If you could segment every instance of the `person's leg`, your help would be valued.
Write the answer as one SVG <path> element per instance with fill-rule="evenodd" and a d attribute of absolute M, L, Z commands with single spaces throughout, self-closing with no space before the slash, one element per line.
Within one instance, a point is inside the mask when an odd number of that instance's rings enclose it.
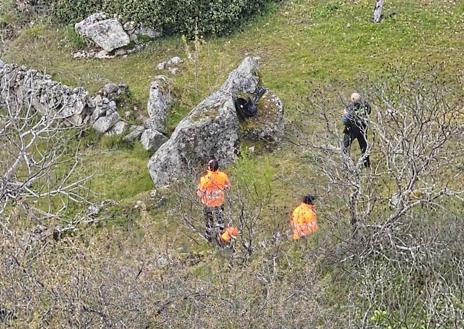
<path fill-rule="evenodd" d="M 352 134 L 352 133 L 348 127 L 345 127 L 344 131 L 342 151 L 342 159 L 343 161 L 347 161 L 350 155 L 350 150 L 352 142 L 354 138 L 354 137 Z"/>
<path fill-rule="evenodd" d="M 214 223 L 213 216 L 212 208 L 204 206 L 205 225 L 206 225 L 205 237 L 210 241 L 212 240 L 213 228 Z"/>
<path fill-rule="evenodd" d="M 370 161 L 368 153 L 367 155 L 365 154 L 367 150 L 368 145 L 367 140 L 367 129 L 362 129 L 357 136 L 357 139 L 360 146 L 361 152 L 363 157 L 365 157 L 364 161 L 364 165 L 366 168 L 370 167 Z"/>
<path fill-rule="evenodd" d="M 223 231 L 225 226 L 224 217 L 224 205 L 222 205 L 218 207 L 213 208 L 215 209 L 215 212 L 217 224 L 221 232 Z"/>

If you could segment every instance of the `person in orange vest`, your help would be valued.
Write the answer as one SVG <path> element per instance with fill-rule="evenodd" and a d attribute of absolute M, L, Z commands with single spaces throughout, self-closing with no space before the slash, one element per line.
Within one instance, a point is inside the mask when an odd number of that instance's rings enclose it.
<path fill-rule="evenodd" d="M 238 229 L 239 228 L 231 226 L 227 226 L 221 233 L 218 237 L 218 242 L 220 246 L 225 247 L 230 246 L 233 240 L 234 240 L 238 237 L 239 233 Z"/>
<path fill-rule="evenodd" d="M 317 220 L 317 216 L 315 211 L 315 207 L 314 203 L 315 197 L 311 195 L 307 195 L 303 198 L 303 202 L 292 212 L 292 217 L 290 223 L 293 232 L 292 236 L 293 240 L 297 240 L 308 235 L 317 231 L 318 229 Z"/>
<path fill-rule="evenodd" d="M 214 212 L 216 223 L 220 230 L 220 232 L 224 232 L 224 219 L 223 215 L 224 209 L 224 201 L 225 195 L 224 191 L 230 188 L 230 182 L 228 177 L 225 173 L 218 170 L 219 166 L 217 159 L 209 160 L 207 173 L 201 177 L 199 185 L 198 184 L 197 194 L 201 201 L 204 207 L 204 212 L 206 224 L 206 228 L 205 237 L 211 242 L 213 238 L 212 234 L 214 225 L 215 225 L 213 215 Z"/>

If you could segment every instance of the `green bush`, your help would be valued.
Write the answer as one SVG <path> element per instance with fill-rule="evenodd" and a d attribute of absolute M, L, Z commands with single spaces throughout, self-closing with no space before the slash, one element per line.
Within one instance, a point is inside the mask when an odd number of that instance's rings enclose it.
<path fill-rule="evenodd" d="M 251 17 L 266 10 L 266 6 L 276 0 L 220 0 L 216 1 L 196 0 L 79 0 L 71 2 L 63 0 L 52 0 L 52 12 L 57 22 L 66 24 L 74 23 L 98 11 L 104 11 L 111 15 L 115 14 L 120 15 L 126 19 L 142 23 L 149 27 L 160 29 L 167 35 L 179 33 L 191 36 L 197 31 L 202 35 L 222 35 L 230 33 Z"/>

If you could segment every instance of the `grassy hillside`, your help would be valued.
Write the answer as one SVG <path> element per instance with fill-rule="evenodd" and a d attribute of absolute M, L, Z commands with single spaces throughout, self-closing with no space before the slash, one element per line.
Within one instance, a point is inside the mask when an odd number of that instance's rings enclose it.
<path fill-rule="evenodd" d="M 216 250 L 191 231 L 183 219 L 191 215 L 197 225 L 202 225 L 201 208 L 193 202 L 193 190 L 196 178 L 178 190 L 151 192 L 153 188 L 146 166 L 150 155 L 138 145 L 126 145 L 113 137 L 99 137 L 91 133 L 86 138 L 83 150 L 84 171 L 94 173 L 89 186 L 96 194 L 96 200 L 112 199 L 118 201 L 102 213 L 108 224 L 84 229 L 70 245 L 58 244 L 50 259 L 38 255 L 42 265 L 51 262 L 48 285 L 66 291 L 64 281 L 73 275 L 73 269 L 86 268 L 73 277 L 98 282 L 110 280 L 125 287 L 108 293 L 109 300 L 100 301 L 106 287 L 87 285 L 80 293 L 95 293 L 94 304 L 117 310 L 128 320 L 138 307 L 151 321 L 141 322 L 147 328 L 170 327 L 187 327 L 194 314 L 203 312 L 204 317 L 196 318 L 195 326 L 209 328 L 269 327 L 308 328 L 352 328 L 343 319 L 364 319 L 363 328 L 436 328 L 426 322 L 420 307 L 412 307 L 409 323 L 399 319 L 409 318 L 400 312 L 391 317 L 385 309 L 371 309 L 368 304 L 354 302 L 362 293 L 351 291 L 359 277 L 350 282 L 346 274 L 359 269 L 344 252 L 350 232 L 347 211 L 332 203 L 329 195 L 321 195 L 318 206 L 321 231 L 316 236 L 299 244 L 288 241 L 288 215 L 304 193 L 321 194 L 323 178 L 315 169 L 315 158 L 286 141 L 272 153 L 260 152 L 249 154 L 225 171 L 231 174 L 233 186 L 243 195 L 233 191 L 232 201 L 246 196 L 248 216 L 257 216 L 257 230 L 253 257 L 241 249 L 237 256 Z M 131 91 L 131 102 L 145 109 L 150 81 L 155 75 L 167 73 L 156 69 L 157 64 L 173 56 L 185 58 L 179 74 L 171 77 L 180 100 L 170 115 L 169 124 L 172 129 L 193 107 L 223 82 L 229 72 L 247 55 L 261 56 L 261 74 L 265 84 L 284 100 L 288 130 L 293 129 L 300 118 L 299 110 L 308 110 L 307 121 L 314 134 L 321 129 L 320 110 L 310 108 L 309 95 L 314 86 L 332 85 L 328 96 L 338 113 L 342 107 L 340 95 L 347 99 L 351 92 L 359 88 L 359 78 L 366 75 L 380 80 L 389 66 L 414 67 L 418 73 L 430 66 L 440 65 L 442 76 L 451 78 L 464 73 L 464 1 L 402 0 L 387 0 L 384 9 L 385 19 L 379 24 L 371 23 L 373 0 L 290 0 L 268 8 L 268 12 L 229 37 L 188 41 L 179 36 L 152 42 L 147 49 L 127 57 L 104 60 L 74 60 L 71 53 L 80 45 L 68 28 L 50 24 L 47 19 L 37 20 L 0 51 L 3 60 L 35 68 L 70 86 L 83 86 L 94 93 L 107 82 L 125 82 Z M 408 227 L 405 234 L 414 241 L 415 232 L 434 216 L 443 216 L 443 223 L 450 224 L 449 244 L 462 241 L 458 220 L 462 215 L 462 202 L 456 202 L 445 217 L 438 208 L 420 209 L 414 215 L 420 225 Z M 372 258 L 373 268 L 383 269 L 391 254 Z M 227 216 L 236 219 L 241 209 L 239 203 L 228 204 Z M 35 313 L 29 316 L 37 328 L 48 323 Z M 416 281 L 401 281 L 404 268 L 397 267 L 395 281 L 415 285 Z M 366 271 L 361 279 L 375 281 L 377 272 Z M 401 292 L 390 287 L 389 293 L 400 301 Z M 456 310 L 463 303 L 462 296 L 456 296 Z M 340 227 L 328 221 L 338 216 Z M 44 305 L 51 303 L 49 296 L 40 301 Z M 193 53 L 196 60 L 187 60 L 188 53 Z M 418 260 L 405 256 L 411 264 Z M 374 161 L 378 161 L 381 154 L 374 154 Z M 264 321 L 267 315 L 275 324 Z M 139 274 L 144 282 L 137 285 Z M 289 312 L 288 306 L 298 300 Z M 354 307 L 363 304 L 363 311 Z M 166 261 L 170 266 L 158 265 Z"/>
<path fill-rule="evenodd" d="M 418 67 L 443 63 L 444 71 L 459 72 L 464 68 L 461 58 L 464 45 L 462 34 L 464 3 L 460 1 L 389 1 L 385 6 L 386 19 L 380 24 L 372 24 L 370 20 L 372 7 L 371 1 L 289 1 L 278 7 L 270 8 L 268 15 L 245 27 L 243 32 L 234 34 L 229 38 L 203 40 L 197 50 L 199 54 L 199 61 L 186 61 L 179 75 L 172 77 L 181 99 L 179 104 L 174 110 L 169 121 L 172 127 L 204 97 L 222 83 L 230 70 L 246 55 L 259 55 L 262 59 L 262 74 L 265 85 L 274 90 L 285 102 L 287 118 L 291 119 L 295 108 L 304 107 L 310 84 L 321 84 L 336 81 L 341 85 L 340 93 L 346 96 L 357 87 L 352 83 L 361 75 L 379 76 L 387 65 L 414 65 Z M 31 27 L 26 28 L 1 56 L 7 61 L 27 65 L 51 74 L 55 79 L 71 86 L 83 86 L 94 92 L 107 82 L 123 82 L 129 85 L 134 101 L 145 109 L 148 95 L 148 87 L 153 76 L 161 73 L 156 68 L 157 63 L 176 55 L 186 58 L 188 45 L 190 53 L 195 51 L 194 43 L 185 44 L 180 37 L 157 41 L 141 53 L 122 58 L 107 60 L 74 60 L 71 55 L 74 45 L 67 29 L 55 27 L 38 22 Z M 114 154 L 116 162 L 124 162 L 126 157 Z"/>

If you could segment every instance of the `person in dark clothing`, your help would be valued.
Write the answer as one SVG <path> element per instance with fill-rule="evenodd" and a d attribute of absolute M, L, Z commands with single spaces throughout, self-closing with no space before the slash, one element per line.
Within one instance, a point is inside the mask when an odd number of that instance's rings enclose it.
<path fill-rule="evenodd" d="M 364 159 L 363 163 L 365 167 L 370 167 L 370 162 L 369 155 L 366 153 L 368 145 L 367 140 L 367 135 L 369 116 L 371 112 L 371 106 L 366 102 L 361 100 L 361 96 L 357 93 L 353 93 L 351 96 L 351 101 L 345 109 L 342 119 L 344 126 L 343 150 L 342 151 L 344 155 L 349 156 L 351 145 L 354 139 L 357 139 Z"/>

